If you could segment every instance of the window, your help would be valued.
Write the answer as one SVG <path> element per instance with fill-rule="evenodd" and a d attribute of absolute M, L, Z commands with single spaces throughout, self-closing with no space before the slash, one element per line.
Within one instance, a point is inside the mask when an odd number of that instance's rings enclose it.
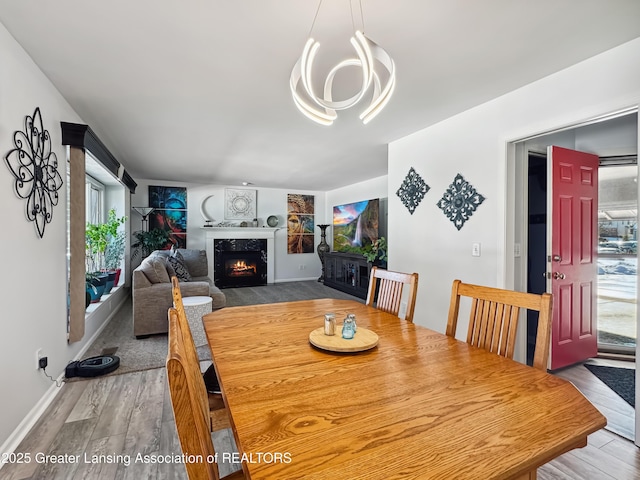
<path fill-rule="evenodd" d="M 64 122 L 60 122 L 62 129 L 62 144 L 67 146 L 68 174 L 67 216 L 68 226 L 68 317 L 67 330 L 69 343 L 77 342 L 83 339 L 85 332 L 86 310 L 86 268 L 85 261 L 87 220 L 98 220 L 102 212 L 101 223 L 107 220 L 107 209 L 113 208 L 123 216 L 129 208 L 129 201 L 126 189 L 130 192 L 135 192 L 136 183 L 95 134 L 87 125 Z M 125 239 L 124 254 L 126 259 L 128 243 Z M 95 181 L 87 185 L 88 175 Z M 128 267 L 128 262 L 116 259 Z M 92 313 L 92 317 L 98 312 L 99 308 Z M 101 315 L 107 312 L 102 309 Z M 94 152 L 95 157 L 89 152 Z M 127 231 L 126 226 L 123 233 Z"/>
<path fill-rule="evenodd" d="M 99 182 L 89 175 L 86 175 L 86 223 L 99 224 L 105 222 L 106 214 L 104 204 L 104 196 L 105 188 L 103 184 Z"/>

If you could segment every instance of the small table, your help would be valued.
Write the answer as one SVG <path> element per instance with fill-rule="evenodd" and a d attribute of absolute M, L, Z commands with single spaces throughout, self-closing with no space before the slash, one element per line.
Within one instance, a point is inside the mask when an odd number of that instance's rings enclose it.
<path fill-rule="evenodd" d="M 212 312 L 212 298 L 208 296 L 191 296 L 189 297 L 183 297 L 183 303 L 186 315 L 191 331 L 195 346 L 207 345 L 207 338 L 203 328 L 202 317 Z"/>

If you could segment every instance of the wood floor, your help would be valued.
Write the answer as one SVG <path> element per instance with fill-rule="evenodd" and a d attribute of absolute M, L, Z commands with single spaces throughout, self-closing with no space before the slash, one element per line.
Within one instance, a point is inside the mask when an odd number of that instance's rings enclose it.
<path fill-rule="evenodd" d="M 41 480 L 52 479 L 68 480 L 73 479 L 187 479 L 183 464 L 136 461 L 138 455 L 173 455 L 181 452 L 174 426 L 164 368 L 64 384 L 63 390 L 16 451 L 31 454 L 31 463 L 7 465 L 0 470 L 2 480 L 25 479 Z M 569 452 L 541 468 L 538 473 L 539 479 L 640 479 L 640 450 L 631 442 L 612 432 L 602 430 L 590 436 L 587 447 Z M 79 456 L 79 463 L 36 463 L 36 454 Z M 235 452 L 232 437 L 227 429 L 214 435 L 217 451 Z M 109 457 L 92 463 L 93 455 L 121 455 L 109 464 Z M 564 371 L 562 376 L 571 376 L 573 369 L 587 371 L 581 365 Z M 226 463 L 220 470 L 232 471 L 240 466 Z"/>
<path fill-rule="evenodd" d="M 170 462 L 145 461 L 145 455 L 180 455 L 181 451 L 176 434 L 164 369 L 160 368 L 64 384 L 60 393 L 17 449 L 16 454 L 30 454 L 30 463 L 5 465 L 0 471 L 0 480 L 29 479 L 36 480 L 59 479 L 63 480 L 80 479 L 96 480 L 119 479 L 187 479 L 182 463 Z M 607 430 L 602 430 L 590 436 L 587 447 L 569 452 L 539 469 L 537 478 L 542 479 L 615 479 L 619 480 L 640 478 L 640 449 L 622 436 Z M 611 428 L 623 434 L 633 434 L 633 409 L 581 365 L 577 365 L 556 373 L 573 382 L 607 417 Z M 218 452 L 235 452 L 232 434 L 227 430 L 214 434 L 214 441 Z M 220 466 L 222 475 L 239 468 L 238 464 L 227 463 Z M 44 460 L 43 455 L 55 455 Z M 79 459 L 72 463 L 69 459 Z"/>
<path fill-rule="evenodd" d="M 64 384 L 60 393 L 15 452 L 30 455 L 30 461 L 5 465 L 0 471 L 0 478 L 4 480 L 25 479 L 39 480 L 54 479 L 66 480 L 77 479 L 97 480 L 126 479 L 187 479 L 184 464 L 174 462 L 174 456 L 181 454 L 167 387 L 165 369 L 161 368 Z M 218 453 L 236 451 L 230 429 L 214 433 L 214 443 Z M 240 468 L 239 464 L 219 463 L 220 473 L 227 474 Z M 162 456 L 164 462 L 154 461 L 153 456 Z"/>
<path fill-rule="evenodd" d="M 633 442 L 635 426 L 635 409 L 614 392 L 582 365 L 578 365 L 570 368 L 561 370 L 554 373 L 560 377 L 569 380 L 606 416 L 608 424 L 607 429 Z M 634 362 L 608 360 L 596 358 L 585 363 L 597 365 L 612 366 L 620 368 L 635 368 Z"/>

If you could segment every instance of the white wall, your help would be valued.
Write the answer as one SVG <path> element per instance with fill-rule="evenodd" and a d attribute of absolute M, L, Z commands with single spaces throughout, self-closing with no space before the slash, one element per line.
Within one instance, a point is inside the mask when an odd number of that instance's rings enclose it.
<path fill-rule="evenodd" d="M 257 210 L 259 226 L 265 226 L 267 217 L 274 215 L 278 216 L 280 229 L 275 234 L 275 282 L 295 281 L 311 279 L 317 279 L 321 273 L 321 264 L 315 249 L 320 241 L 320 229 L 316 228 L 314 252 L 305 254 L 287 254 L 287 243 L 286 217 L 287 209 L 287 193 L 315 195 L 315 225 L 327 222 L 325 200 L 325 192 L 290 189 L 290 190 L 266 188 L 230 186 L 232 188 L 257 190 Z M 208 216 L 214 219 L 214 224 L 224 221 L 224 194 L 225 186 L 215 185 L 206 186 L 193 184 L 187 184 L 161 180 L 136 180 L 138 186 L 132 198 L 131 206 L 148 206 L 148 186 L 153 185 L 186 187 L 188 215 L 187 220 L 187 248 L 205 249 L 205 232 L 202 227 L 205 221 L 200 212 L 200 207 L 204 199 L 213 194 L 205 203 L 205 210 Z M 131 215 L 133 231 L 140 229 L 141 216 L 132 210 Z"/>
<path fill-rule="evenodd" d="M 1 287 L 3 292 L 2 333 L 0 337 L 0 375 L 3 392 L 0 411 L 0 453 L 12 449 L 55 390 L 55 385 L 36 368 L 36 350 L 40 348 L 50 361 L 46 372 L 57 378 L 69 362 L 78 356 L 105 319 L 94 317 L 87 325 L 83 341 L 68 345 L 67 340 L 66 209 L 66 150 L 61 144 L 60 121 L 83 122 L 1 24 L 0 26 L 0 64 L 2 68 L 0 79 L 0 140 L 3 158 L 13 146 L 13 132 L 24 129 L 25 116 L 33 114 L 35 108 L 40 107 L 45 129 L 50 132 L 52 151 L 57 155 L 58 169 L 64 181 L 58 204 L 53 210 L 52 222 L 46 225 L 43 239 L 37 235 L 33 222 L 26 221 L 25 200 L 19 199 L 14 190 L 14 178 L 4 161 L 0 162 L 0 199 L 4 232 L 0 239 L 0 249 L 3 253 L 3 271 Z"/>
<path fill-rule="evenodd" d="M 639 105 L 640 95 L 640 38 L 630 42 L 392 143 L 389 148 L 389 269 L 405 271 L 419 271 L 420 277 L 415 322 L 441 332 L 445 329 L 452 281 L 457 278 L 469 282 L 503 287 L 512 282 L 513 257 L 505 253 L 513 250 L 511 225 L 506 222 L 512 205 L 507 197 L 507 143 L 546 131 L 574 124 L 627 107 Z M 487 198 L 459 232 L 435 205 L 458 172 Z M 431 188 L 412 216 L 401 203 L 395 193 L 410 167 L 414 167 Z M 473 242 L 481 243 L 481 257 L 470 256 Z M 459 338 L 468 325 L 463 321 L 458 330 Z"/>

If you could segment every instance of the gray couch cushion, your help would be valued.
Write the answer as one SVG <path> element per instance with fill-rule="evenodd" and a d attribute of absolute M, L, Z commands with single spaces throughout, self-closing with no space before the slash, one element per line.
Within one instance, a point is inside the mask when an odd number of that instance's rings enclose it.
<path fill-rule="evenodd" d="M 187 269 L 192 277 L 204 277 L 208 276 L 208 266 L 206 252 L 205 250 L 191 249 L 181 249 L 176 249 L 182 256 Z"/>
<path fill-rule="evenodd" d="M 152 284 L 160 283 L 169 283 L 170 281 L 166 266 L 166 259 L 160 256 L 152 255 L 143 260 L 141 264 L 138 268 L 143 271 L 143 272 Z"/>

